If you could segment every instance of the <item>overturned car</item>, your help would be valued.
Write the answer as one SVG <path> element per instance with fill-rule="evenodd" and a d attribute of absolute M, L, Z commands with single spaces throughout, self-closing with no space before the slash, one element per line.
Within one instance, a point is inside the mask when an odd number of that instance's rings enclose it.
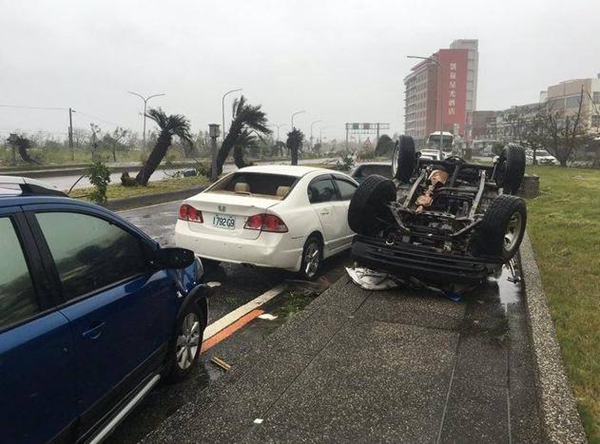
<path fill-rule="evenodd" d="M 475 283 L 500 270 L 503 264 L 509 262 L 518 250 L 525 231 L 527 214 L 525 201 L 515 195 L 522 181 L 525 168 L 525 152 L 520 145 L 508 143 L 492 165 L 473 164 L 455 156 L 439 160 L 421 158 L 411 137 L 400 136 L 392 158 L 393 180 L 374 175 L 367 177 L 354 194 L 348 212 L 349 227 L 356 233 L 352 249 L 352 257 L 359 266 L 388 272 L 399 277 L 410 277 L 424 281 L 442 283 Z"/>

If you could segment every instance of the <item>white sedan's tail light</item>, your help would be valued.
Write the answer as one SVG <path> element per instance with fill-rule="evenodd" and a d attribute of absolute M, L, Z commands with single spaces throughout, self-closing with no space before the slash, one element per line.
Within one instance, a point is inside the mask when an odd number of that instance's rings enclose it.
<path fill-rule="evenodd" d="M 288 232 L 288 229 L 284 222 L 277 216 L 272 214 L 258 214 L 248 218 L 244 227 L 245 229 L 265 231 L 266 232 L 272 232 L 283 233 Z"/>
<path fill-rule="evenodd" d="M 179 213 L 179 219 L 186 221 L 199 223 L 203 223 L 203 219 L 202 212 L 198 210 L 192 206 L 187 204 L 183 204 L 180 208 Z"/>

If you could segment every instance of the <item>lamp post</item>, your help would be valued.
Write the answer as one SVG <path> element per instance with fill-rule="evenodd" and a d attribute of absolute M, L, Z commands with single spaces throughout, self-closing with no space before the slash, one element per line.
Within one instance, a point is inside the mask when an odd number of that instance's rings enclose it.
<path fill-rule="evenodd" d="M 277 137 L 276 141 L 279 141 L 280 139 L 280 128 L 286 126 L 286 124 L 271 124 L 269 125 L 277 128 Z"/>
<path fill-rule="evenodd" d="M 145 97 L 138 93 L 130 91 L 127 92 L 131 94 L 139 97 L 143 100 L 144 104 L 143 117 L 143 148 L 146 148 L 146 116 L 147 102 L 152 98 L 160 96 L 164 96 L 167 95 L 163 93 L 159 94 L 155 94 L 147 97 Z"/>
<path fill-rule="evenodd" d="M 442 160 L 443 152 L 442 154 L 443 137 L 444 121 L 443 104 L 444 100 L 443 89 L 443 66 L 435 59 L 429 57 L 413 56 L 407 56 L 407 58 L 412 59 L 419 59 L 424 60 L 435 63 L 438 67 L 440 81 L 439 94 L 440 118 L 440 122 L 441 126 L 440 130 L 439 151 L 439 156 Z"/>
<path fill-rule="evenodd" d="M 322 122 L 322 120 L 318 120 L 311 122 L 310 131 L 310 145 L 311 151 L 313 148 L 313 128 L 314 124 Z"/>
<path fill-rule="evenodd" d="M 211 155 L 212 159 L 211 168 L 211 181 L 214 182 L 218 179 L 217 168 L 217 139 L 220 135 L 219 124 L 209 124 L 209 135 L 211 139 Z"/>
<path fill-rule="evenodd" d="M 294 127 L 294 117 L 299 114 L 307 112 L 304 110 L 300 110 L 302 111 L 298 111 L 292 114 L 291 119 L 291 128 L 293 131 Z"/>
<path fill-rule="evenodd" d="M 244 90 L 242 88 L 238 88 L 226 92 L 222 97 L 222 123 L 223 137 L 225 137 L 226 129 L 225 122 L 224 103 L 226 96 L 230 94 L 236 92 Z"/>

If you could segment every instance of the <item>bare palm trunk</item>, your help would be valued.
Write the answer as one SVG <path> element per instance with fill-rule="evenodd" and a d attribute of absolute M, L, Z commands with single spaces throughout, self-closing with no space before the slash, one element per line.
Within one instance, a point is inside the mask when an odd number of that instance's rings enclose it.
<path fill-rule="evenodd" d="M 239 168 L 243 168 L 250 165 L 245 162 L 244 157 L 243 147 L 242 147 L 238 145 L 234 147 L 234 154 L 233 154 L 235 165 Z"/>
<path fill-rule="evenodd" d="M 298 147 L 294 147 L 290 149 L 291 153 L 291 165 L 298 165 Z"/>
<path fill-rule="evenodd" d="M 223 166 L 241 132 L 242 124 L 234 120 L 227 135 L 224 140 L 218 152 L 217 157 L 217 175 L 221 175 L 223 171 Z"/>
<path fill-rule="evenodd" d="M 20 146 L 19 145 L 18 150 L 19 154 L 21 158 L 24 162 L 31 163 L 37 163 L 31 157 L 27 151 L 26 147 Z"/>
<path fill-rule="evenodd" d="M 143 166 L 141 170 L 137 175 L 135 180 L 139 185 L 146 186 L 150 178 L 163 159 L 172 141 L 172 136 L 169 134 L 164 134 L 161 132 L 155 146 Z"/>

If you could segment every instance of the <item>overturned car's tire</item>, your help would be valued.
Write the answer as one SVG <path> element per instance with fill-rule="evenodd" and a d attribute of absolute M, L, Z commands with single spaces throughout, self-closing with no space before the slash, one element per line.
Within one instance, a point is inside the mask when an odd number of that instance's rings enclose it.
<path fill-rule="evenodd" d="M 500 161 L 497 174 L 496 182 L 499 187 L 503 188 L 506 194 L 516 194 L 516 193 L 520 187 L 525 172 L 526 160 L 525 152 L 522 146 L 513 143 L 509 143 L 504 148 L 500 156 Z"/>
<path fill-rule="evenodd" d="M 416 163 L 415 146 L 414 139 L 410 136 L 403 135 L 399 137 L 394 150 L 392 160 L 392 171 L 393 177 L 404 183 L 408 183 L 414 171 Z"/>
<path fill-rule="evenodd" d="M 396 199 L 396 188 L 393 181 L 384 177 L 377 175 L 372 175 L 367 177 L 363 183 L 356 190 L 351 200 L 348 211 L 348 222 L 349 226 L 355 233 L 370 236 L 374 235 L 384 227 L 386 221 L 392 221 L 392 216 L 387 204 Z"/>
<path fill-rule="evenodd" d="M 522 198 L 509 195 L 499 195 L 493 199 L 485 213 L 478 231 L 478 236 L 476 250 L 478 255 L 498 257 L 502 258 L 504 262 L 508 262 L 517 252 L 519 248 L 525 232 L 527 216 L 526 203 Z"/>

